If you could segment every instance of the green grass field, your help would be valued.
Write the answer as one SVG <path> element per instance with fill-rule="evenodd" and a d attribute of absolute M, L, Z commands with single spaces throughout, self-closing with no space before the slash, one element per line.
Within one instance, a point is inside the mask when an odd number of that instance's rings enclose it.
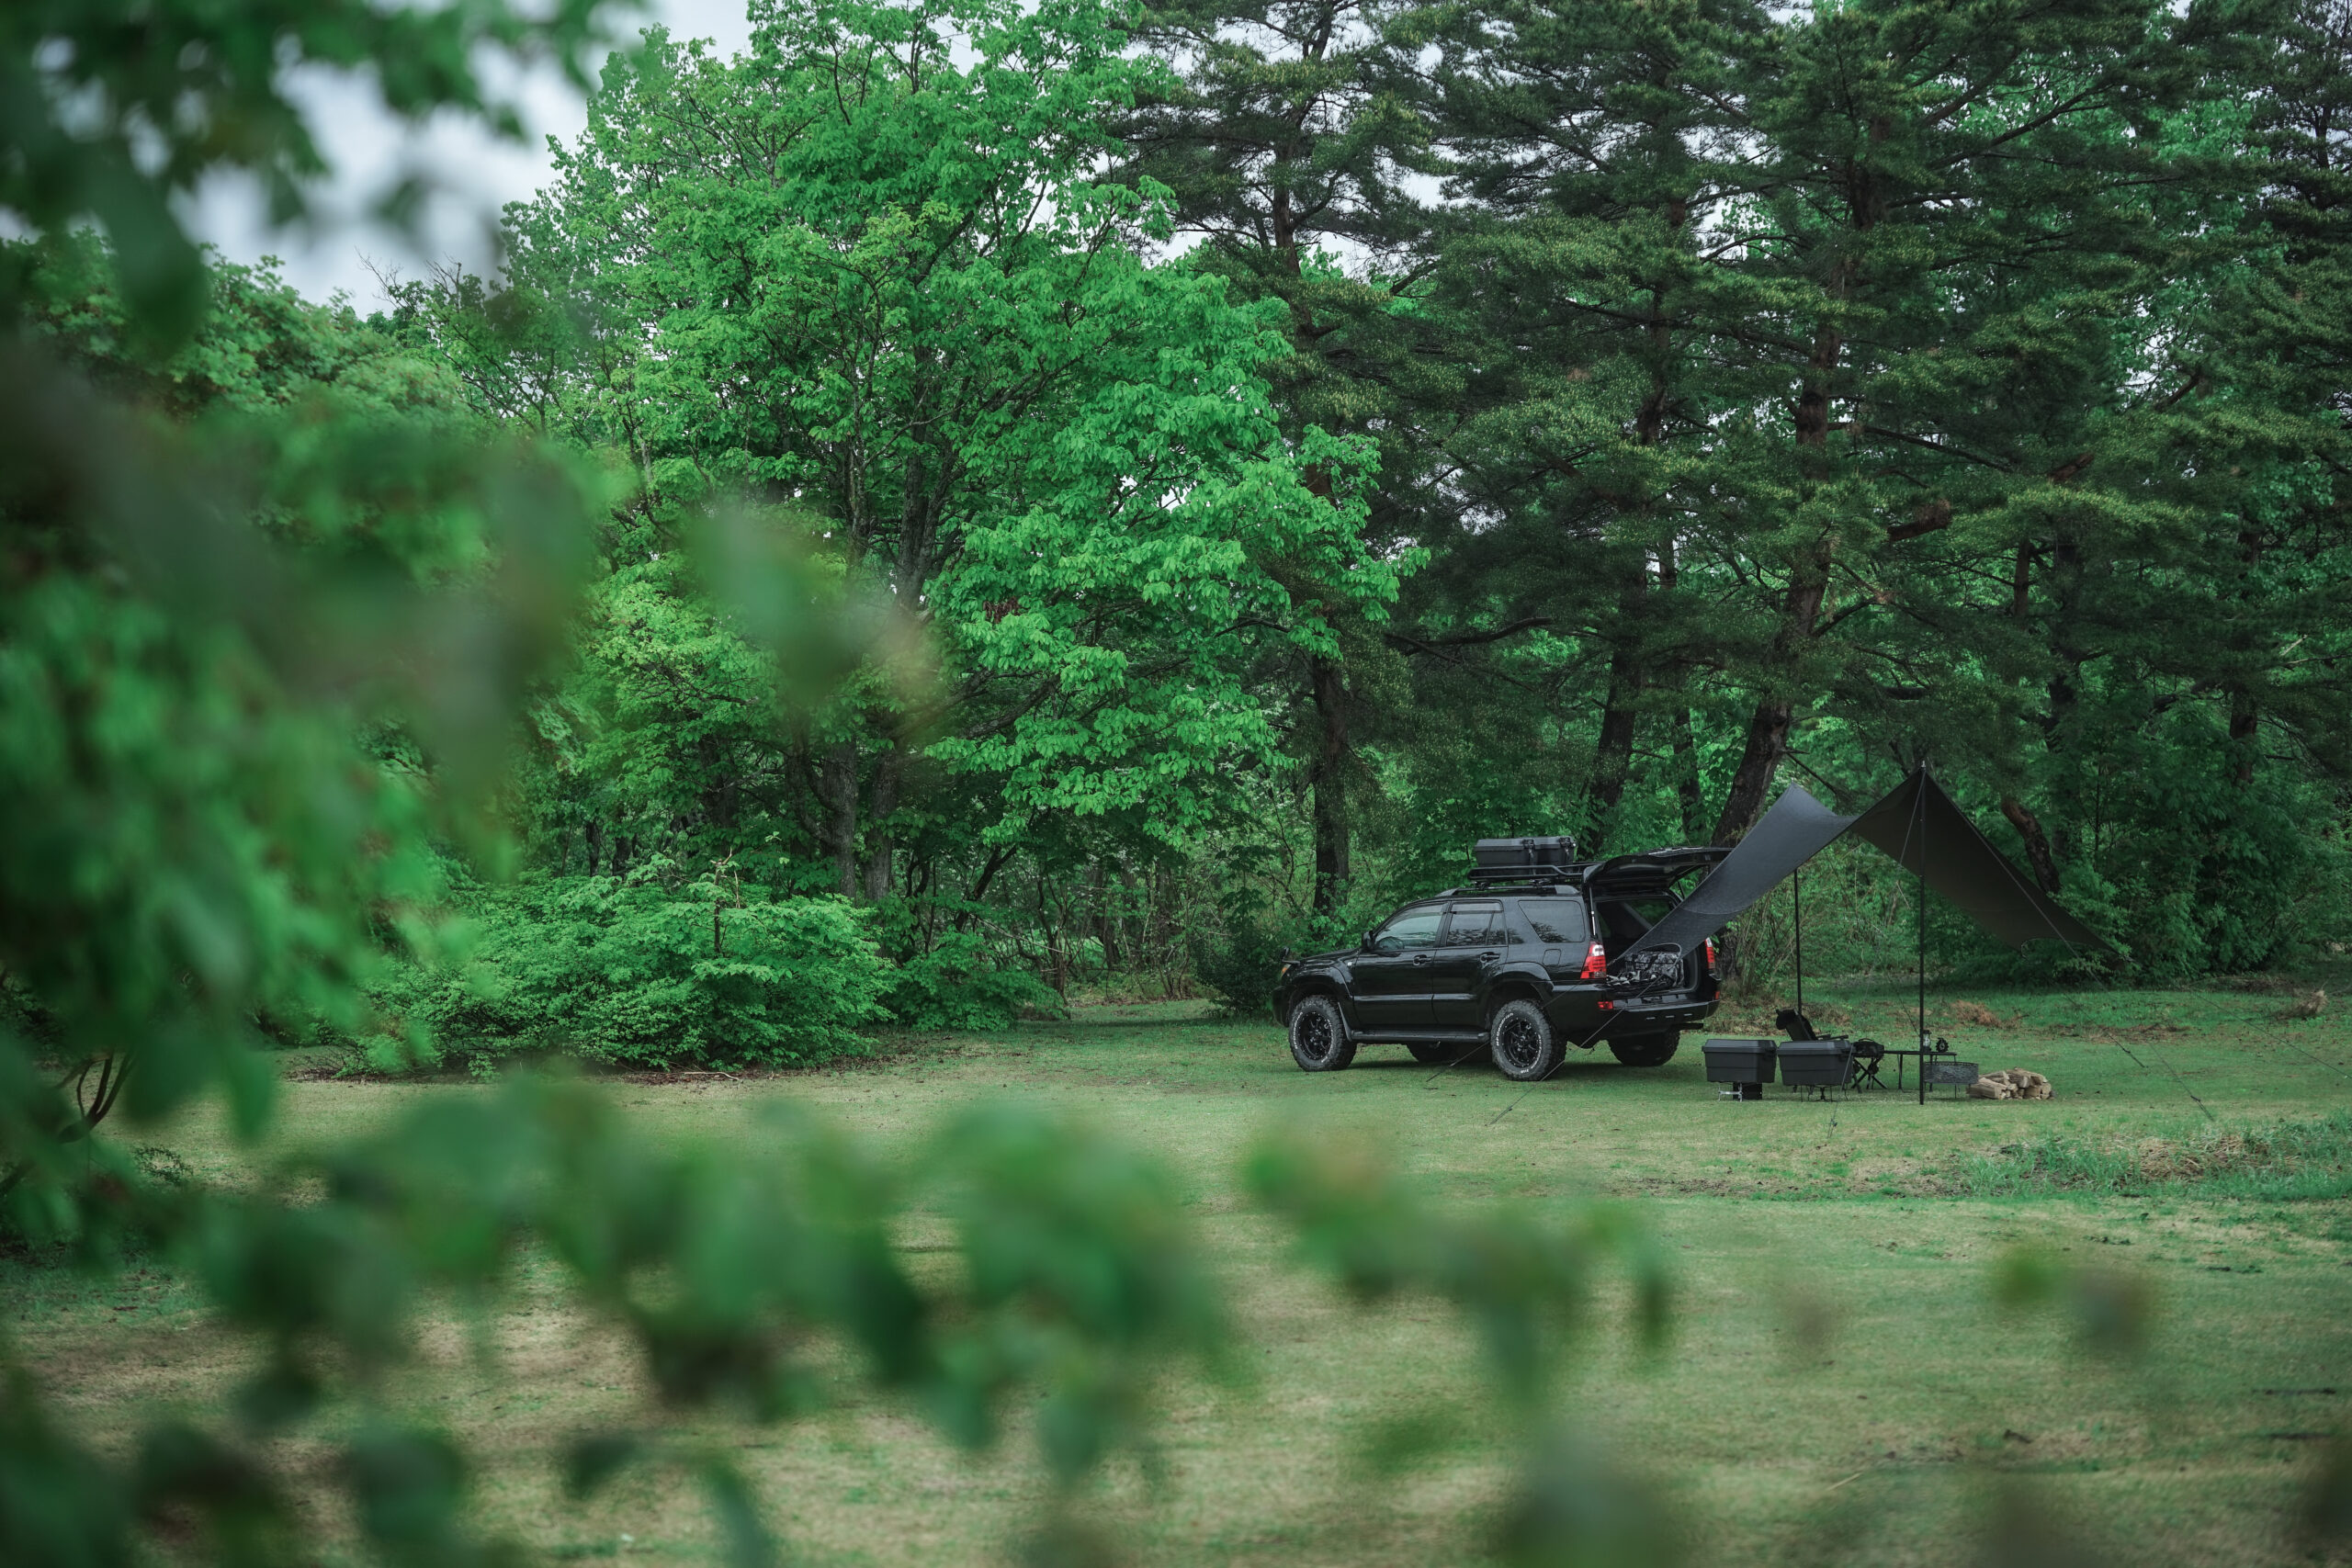
<path fill-rule="evenodd" d="M 629 1114 L 665 1137 L 755 1138 L 762 1101 L 793 1095 L 887 1149 L 987 1097 L 1039 1100 L 1157 1151 L 1174 1169 L 1225 1274 L 1255 1377 L 1233 1387 L 1170 1389 L 1161 1474 L 1114 1468 L 1091 1506 L 1135 1558 L 1153 1562 L 1436 1563 L 1476 1557 L 1516 1461 L 1468 1333 L 1434 1301 L 1359 1307 L 1287 1261 L 1283 1232 L 1246 1205 L 1235 1173 L 1245 1149 L 1268 1130 L 1365 1132 L 1443 1201 L 1567 1206 L 1602 1194 L 1632 1206 L 1673 1258 L 1679 1291 L 1670 1347 L 1645 1357 L 1606 1292 L 1566 1401 L 1577 1420 L 1653 1485 L 1704 1563 L 1941 1563 L 1977 1560 L 1987 1520 L 2021 1499 L 2094 1557 L 2142 1564 L 2313 1562 L 2294 1527 L 2303 1486 L 2352 1393 L 2352 1032 L 2335 1017 L 2281 1021 L 2282 994 L 2257 992 L 1973 992 L 2005 1024 L 1966 1025 L 1931 998 L 1931 1021 L 1983 1067 L 2030 1066 L 2053 1078 L 2058 1098 L 2036 1104 L 1870 1096 L 1734 1103 L 1704 1084 L 1695 1039 L 1663 1070 L 1581 1057 L 1529 1094 L 1484 1069 L 1433 1074 L 1383 1046 L 1335 1077 L 1298 1074 L 1271 1022 L 1213 1021 L 1193 1004 L 1084 1008 L 1069 1021 L 924 1042 L 881 1062 L 776 1078 L 613 1084 Z M 648 1475 L 580 1506 L 561 1498 L 555 1458 L 573 1430 L 645 1412 L 644 1380 L 611 1334 L 563 1306 L 551 1278 L 530 1273 L 487 1332 L 501 1350 L 495 1374 L 470 1353 L 477 1325 L 436 1325 L 390 1397 L 497 1456 L 481 1488 L 487 1519 L 560 1558 L 708 1562 L 719 1547 L 696 1495 Z M 703 1427 L 755 1474 L 795 1562 L 907 1564 L 997 1558 L 1039 1505 L 1040 1484 L 1023 1445 L 968 1460 L 906 1411 L 852 1396 L 834 1412 L 784 1428 Z M 0 1276 L 8 1325 L 54 1394 L 108 1435 L 161 1408 L 212 1408 L 245 1368 L 244 1351 L 159 1267 L 111 1282 L 14 1262 Z M 2011 1312 L 1993 1300 L 1996 1267 L 2019 1247 L 2086 1267 L 2151 1303 L 2144 1352 L 2120 1361 L 2086 1350 L 2063 1311 Z M 282 1124 L 305 1140 L 360 1133 L 420 1096 L 483 1093 L 474 1085 L 292 1081 Z M 1908 1026 L 1901 987 L 1824 986 L 1815 1014 L 1892 1042 Z M 205 1176 L 232 1179 L 254 1158 L 204 1122 L 143 1133 Z M 1419 1446 L 1380 1456 L 1397 1432 Z"/>

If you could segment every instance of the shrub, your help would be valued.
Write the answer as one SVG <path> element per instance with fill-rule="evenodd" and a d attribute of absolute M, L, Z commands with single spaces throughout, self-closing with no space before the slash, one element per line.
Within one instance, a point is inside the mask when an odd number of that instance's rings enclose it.
<path fill-rule="evenodd" d="M 618 1065 L 645 1066 L 805 1065 L 865 1052 L 859 1026 L 880 1020 L 890 975 L 861 913 L 839 898 L 791 898 L 716 909 L 707 888 L 696 897 L 650 886 L 582 877 L 495 897 L 478 910 L 469 963 L 419 978 L 410 1007 L 410 1021 L 425 1025 L 444 1048 L 478 1065 L 517 1050 L 555 1050 Z"/>
<path fill-rule="evenodd" d="M 933 948 L 899 961 L 883 1001 L 893 1020 L 909 1028 L 922 1030 L 989 1030 L 1005 1028 L 1027 1011 L 1058 1016 L 1067 1010 L 1059 995 L 1027 969 L 998 966 L 977 933 L 943 932 Z"/>
<path fill-rule="evenodd" d="M 1226 1013 L 1236 1016 L 1262 1016 L 1269 1010 L 1279 975 L 1283 943 L 1254 922 L 1235 921 L 1221 934 L 1195 934 L 1191 942 L 1194 976 Z"/>

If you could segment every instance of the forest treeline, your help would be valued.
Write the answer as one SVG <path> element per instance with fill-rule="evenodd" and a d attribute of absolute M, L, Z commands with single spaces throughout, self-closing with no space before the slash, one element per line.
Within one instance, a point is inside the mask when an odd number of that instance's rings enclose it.
<path fill-rule="evenodd" d="M 407 421 L 573 454 L 603 518 L 559 666 L 531 682 L 524 750 L 480 842 L 435 840 L 430 899 L 469 915 L 469 961 L 408 962 L 377 985 L 389 1016 L 465 1054 L 582 1040 L 619 1061 L 807 1059 L 876 1022 L 985 1024 L 1091 985 L 1245 994 L 1265 953 L 1360 929 L 1398 897 L 1456 881 L 1474 837 L 1572 831 L 1589 852 L 1735 839 L 1788 782 L 1854 810 L 1924 758 L 2029 872 L 2155 976 L 2267 967 L 2352 935 L 2352 6 L 2094 1 L 1777 7 L 1730 0 L 1112 6 L 758 4 L 741 56 L 652 32 L 608 62 L 548 188 L 507 210 L 500 269 L 385 278 L 382 301 L 303 302 L 266 269 L 213 268 L 209 313 L 166 362 L 138 354 L 107 252 L 71 236 L 11 246 L 40 329 L 102 381 L 195 428 L 262 409 Z M 1895 882 L 1857 864 L 1822 963 L 1864 964 Z M 373 761 L 426 783 L 462 762 L 420 727 L 386 719 L 362 737 Z M 301 547 L 334 547 L 297 494 L 268 498 L 262 525 Z M 401 570 L 446 581 L 498 570 L 460 545 L 404 556 Z M 808 701 L 771 680 L 779 649 Z"/>

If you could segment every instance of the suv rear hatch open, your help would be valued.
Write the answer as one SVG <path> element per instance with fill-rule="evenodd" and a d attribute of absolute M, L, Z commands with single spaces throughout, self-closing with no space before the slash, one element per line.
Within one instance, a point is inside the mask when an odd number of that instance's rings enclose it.
<path fill-rule="evenodd" d="M 1676 885 L 1696 873 L 1707 871 L 1731 852 L 1727 846 L 1690 846 L 1622 855 L 1586 866 L 1581 878 L 1599 937 L 1611 964 L 1681 900 Z M 1683 954 L 1679 984 L 1650 988 L 1646 995 L 1659 999 L 1695 992 L 1701 986 L 1703 961 L 1701 950 Z"/>

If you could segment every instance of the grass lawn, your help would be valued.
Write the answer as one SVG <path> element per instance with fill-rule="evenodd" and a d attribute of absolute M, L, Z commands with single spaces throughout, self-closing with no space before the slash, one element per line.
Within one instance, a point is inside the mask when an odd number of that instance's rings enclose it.
<path fill-rule="evenodd" d="M 1967 1060 L 2048 1073 L 2058 1098 L 2035 1104 L 1884 1096 L 1730 1102 L 1704 1085 L 1695 1037 L 1661 1070 L 1581 1057 L 1532 1093 L 1481 1069 L 1432 1074 L 1393 1047 L 1368 1048 L 1344 1075 L 1298 1074 L 1272 1023 L 1216 1021 L 1189 1004 L 1083 1009 L 1069 1021 L 931 1041 L 887 1061 L 785 1077 L 613 1085 L 628 1113 L 662 1134 L 724 1141 L 756 1137 L 761 1101 L 793 1095 L 887 1148 L 989 1096 L 1041 1100 L 1158 1151 L 1174 1169 L 1223 1268 L 1257 1378 L 1246 1387 L 1169 1391 L 1163 1474 L 1114 1471 L 1092 1506 L 1135 1557 L 1165 1562 L 1426 1563 L 1475 1557 L 1515 1465 L 1467 1333 L 1435 1302 L 1357 1307 L 1285 1261 L 1283 1234 L 1241 1200 L 1236 1166 L 1269 1128 L 1365 1130 L 1445 1201 L 1570 1205 L 1604 1193 L 1634 1205 L 1676 1261 L 1679 1298 L 1670 1349 L 1645 1358 L 1605 1296 L 1568 1402 L 1579 1420 L 1657 1487 L 1705 1563 L 1972 1562 L 1997 1497 L 2025 1498 L 2094 1553 L 2125 1563 L 2313 1562 L 2291 1529 L 2299 1493 L 2352 1393 L 2352 1032 L 2334 1017 L 2282 1022 L 2276 993 L 1973 991 L 2004 1026 L 1962 1024 L 1931 998 L 1931 1018 Z M 572 1431 L 645 1411 L 644 1380 L 612 1335 L 562 1305 L 552 1277 L 527 1272 L 493 1332 L 503 1367 L 485 1371 L 458 1322 L 434 1326 L 392 1397 L 458 1432 L 491 1461 L 480 1484 L 487 1519 L 561 1558 L 707 1562 L 720 1548 L 697 1496 L 650 1473 L 580 1506 L 561 1499 L 555 1458 Z M 968 1460 L 901 1409 L 853 1398 L 826 1416 L 764 1431 L 712 1422 L 707 1437 L 739 1449 L 796 1561 L 916 1564 L 1000 1556 L 1041 1495 L 1025 1445 Z M 49 1389 L 107 1437 L 161 1407 L 209 1408 L 246 1369 L 245 1353 L 159 1268 L 109 1282 L 10 1263 L 0 1273 L 0 1311 Z M 2009 1313 L 1989 1290 L 1997 1260 L 2028 1245 L 2144 1290 L 2154 1312 L 2145 1353 L 2120 1365 L 2084 1350 L 2063 1313 Z M 470 1085 L 290 1082 L 282 1126 L 303 1140 L 359 1133 L 421 1096 L 481 1093 Z M 1893 1043 L 1908 1026 L 1902 987 L 1823 985 L 1815 1011 Z M 145 1134 L 207 1175 L 232 1178 L 251 1157 L 205 1120 Z M 1412 1429 L 1428 1445 L 1384 1468 L 1370 1458 L 1384 1432 Z"/>

